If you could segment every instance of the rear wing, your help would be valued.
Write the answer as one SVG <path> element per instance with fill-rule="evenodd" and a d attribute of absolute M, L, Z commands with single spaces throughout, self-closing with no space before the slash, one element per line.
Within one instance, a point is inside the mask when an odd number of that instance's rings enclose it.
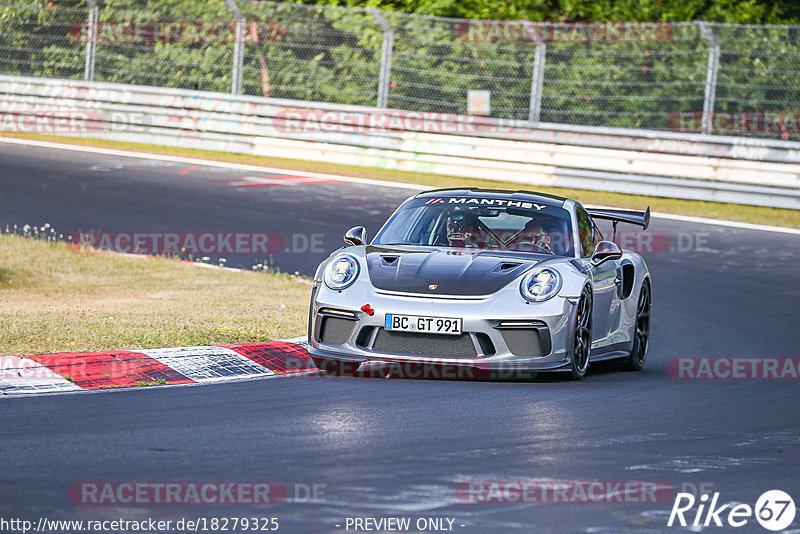
<path fill-rule="evenodd" d="M 645 231 L 649 225 L 650 219 L 650 208 L 648 207 L 643 211 L 608 208 L 585 208 L 593 219 L 603 219 L 613 221 L 613 225 L 615 230 L 618 223 L 621 222 L 633 224 L 642 227 Z"/>

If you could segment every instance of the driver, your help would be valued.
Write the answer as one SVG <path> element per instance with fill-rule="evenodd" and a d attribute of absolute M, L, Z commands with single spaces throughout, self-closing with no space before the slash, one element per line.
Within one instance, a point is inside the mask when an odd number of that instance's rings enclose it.
<path fill-rule="evenodd" d="M 466 210 L 458 209 L 451 213 L 447 220 L 446 226 L 447 234 L 448 246 L 462 248 L 468 246 L 474 246 L 478 239 L 478 225 L 474 216 Z"/>
<path fill-rule="evenodd" d="M 541 223 L 534 218 L 525 225 L 521 242 L 528 243 L 541 250 L 553 254 L 554 253 L 550 246 L 551 242 L 551 236 L 549 232 L 545 230 Z"/>

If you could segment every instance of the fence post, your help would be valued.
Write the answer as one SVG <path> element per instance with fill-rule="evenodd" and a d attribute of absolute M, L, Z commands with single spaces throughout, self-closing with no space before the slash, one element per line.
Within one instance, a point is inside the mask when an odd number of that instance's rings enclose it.
<path fill-rule="evenodd" d="M 99 9 L 95 0 L 88 0 L 89 12 L 88 26 L 86 36 L 87 40 L 86 47 L 85 67 L 84 78 L 85 81 L 93 81 L 94 76 L 95 58 L 97 38 L 98 29 Z"/>
<path fill-rule="evenodd" d="M 377 8 L 373 7 L 367 8 L 375 20 L 380 26 L 383 32 L 383 36 L 377 100 L 377 108 L 387 108 L 390 79 L 393 44 L 393 29 L 391 25 L 385 18 Z"/>
<path fill-rule="evenodd" d="M 713 127 L 713 115 L 715 103 L 715 97 L 719 64 L 720 48 L 711 29 L 705 21 L 695 21 L 703 37 L 709 45 L 709 53 L 707 69 L 702 120 L 702 134 L 708 134 L 712 133 Z"/>
<path fill-rule="evenodd" d="M 233 56 L 232 74 L 231 93 L 237 95 L 242 94 L 242 77 L 245 39 L 246 21 L 234 0 L 225 0 L 226 5 L 233 15 L 235 19 L 235 30 Z"/>
<path fill-rule="evenodd" d="M 537 40 L 534 58 L 534 64 L 531 83 L 529 110 L 528 121 L 533 124 L 539 123 L 540 119 L 542 92 L 546 54 L 546 44 L 540 39 Z"/>

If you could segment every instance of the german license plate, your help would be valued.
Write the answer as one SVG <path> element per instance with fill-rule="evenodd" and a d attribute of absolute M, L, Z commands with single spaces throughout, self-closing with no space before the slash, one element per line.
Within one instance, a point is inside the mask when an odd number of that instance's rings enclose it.
<path fill-rule="evenodd" d="M 422 333 L 460 335 L 462 327 L 462 318 L 454 318 L 432 317 L 392 314 L 385 314 L 385 330 Z"/>

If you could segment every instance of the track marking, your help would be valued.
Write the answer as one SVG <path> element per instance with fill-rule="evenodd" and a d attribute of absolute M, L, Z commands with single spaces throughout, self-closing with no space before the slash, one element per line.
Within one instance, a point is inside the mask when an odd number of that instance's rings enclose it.
<path fill-rule="evenodd" d="M 274 372 L 256 363 L 252 360 L 228 348 L 215 346 L 207 347 L 183 347 L 137 351 L 158 361 L 188 378 L 197 382 L 217 381 L 235 379 L 251 376 L 264 376 L 273 375 Z"/>
<path fill-rule="evenodd" d="M 662 213 L 651 213 L 652 217 L 657 218 L 666 219 L 684 222 L 690 222 L 699 224 L 712 225 L 731 227 L 742 229 L 780 233 L 796 235 L 800 235 L 800 229 L 740 222 L 705 218 L 690 216 L 678 215 Z"/>
<path fill-rule="evenodd" d="M 264 379 L 285 376 L 305 376 L 319 373 L 307 352 L 307 342 L 303 337 L 296 340 L 139 350 L 135 351 L 120 350 L 92 352 L 43 354 L 25 357 L 0 356 L 0 396 L 33 395 L 98 391 L 112 388 L 118 391 L 129 390 L 135 386 L 164 385 L 171 387 L 197 385 L 208 383 Z"/>
<path fill-rule="evenodd" d="M 185 175 L 199 169 L 199 166 L 195 165 L 191 165 L 191 166 L 185 168 L 180 171 L 180 175 Z"/>
<path fill-rule="evenodd" d="M 189 378 L 138 351 L 114 350 L 104 351 L 39 355 L 31 357 L 52 371 L 62 376 L 71 378 L 71 382 L 82 389 L 101 389 L 113 387 L 129 387 L 147 383 L 158 383 L 163 382 L 171 384 L 192 382 Z"/>
<path fill-rule="evenodd" d="M 307 341 L 303 341 L 302 344 L 294 343 L 246 343 L 223 345 L 219 346 L 228 348 L 244 356 L 260 365 L 272 370 L 277 373 L 291 373 L 316 370 L 312 360 L 307 351 Z"/>
<path fill-rule="evenodd" d="M 234 187 L 261 187 L 284 186 L 292 186 L 323 183 L 338 183 L 342 180 L 293 175 L 285 175 L 283 176 L 248 176 L 238 180 L 228 181 L 219 181 Z"/>

